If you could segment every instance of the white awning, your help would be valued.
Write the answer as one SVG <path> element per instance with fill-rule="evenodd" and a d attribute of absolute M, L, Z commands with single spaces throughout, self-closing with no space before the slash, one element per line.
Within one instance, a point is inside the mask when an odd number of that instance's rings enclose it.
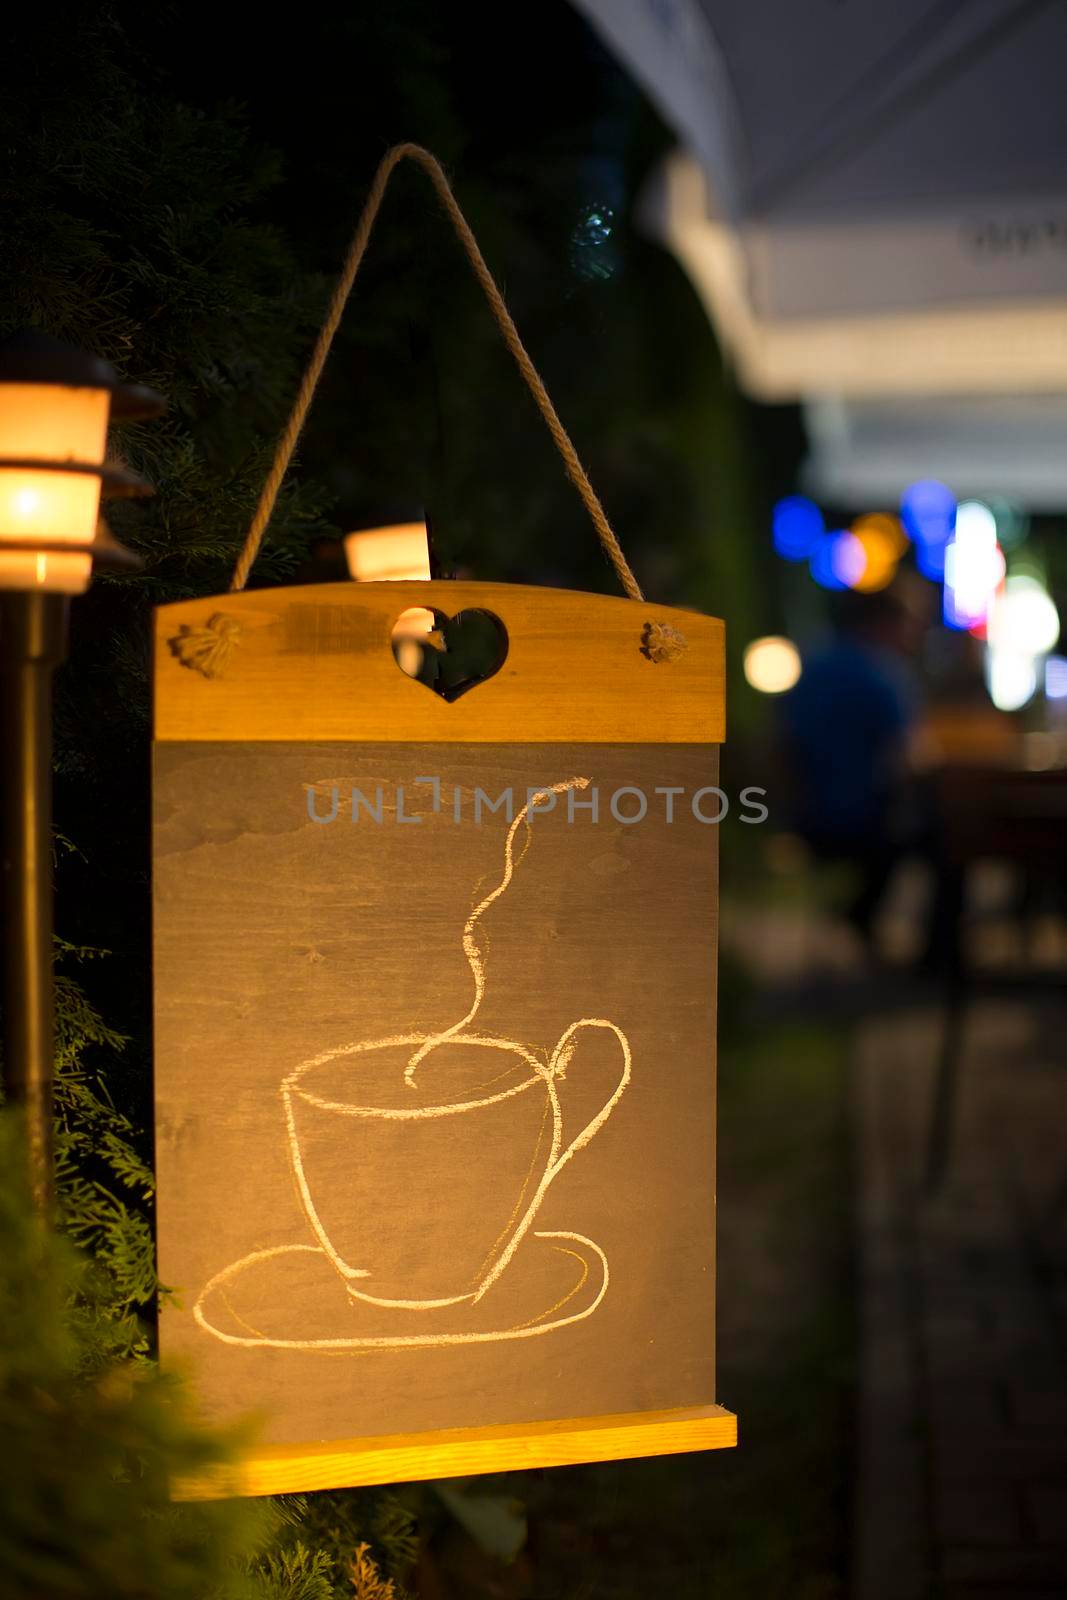
<path fill-rule="evenodd" d="M 933 477 L 950 484 L 958 499 L 1004 500 L 1034 512 L 1060 512 L 1067 504 L 1067 395 L 1049 394 L 1036 396 L 921 397 L 850 401 L 824 399 L 807 402 L 804 409 L 810 448 L 802 486 L 821 503 L 847 507 L 895 505 L 904 485 Z"/>
<path fill-rule="evenodd" d="M 684 143 L 650 185 L 641 210 L 649 229 L 675 252 L 699 290 L 743 385 L 758 397 L 1067 393 L 1067 100 L 1060 83 L 1067 54 L 1067 7 L 1057 0 L 893 0 L 850 0 L 848 7 L 778 0 L 573 0 L 638 79 Z"/>

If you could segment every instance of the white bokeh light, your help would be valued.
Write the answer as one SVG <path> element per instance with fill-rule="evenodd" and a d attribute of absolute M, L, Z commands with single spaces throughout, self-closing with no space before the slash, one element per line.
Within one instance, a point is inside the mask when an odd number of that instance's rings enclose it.
<path fill-rule="evenodd" d="M 744 651 L 743 666 L 746 681 L 760 693 L 777 694 L 785 692 L 794 686 L 801 674 L 801 661 L 796 646 L 789 639 L 778 636 L 767 636 L 751 642 Z"/>
<path fill-rule="evenodd" d="M 988 630 L 989 643 L 995 649 L 1035 658 L 1052 650 L 1059 638 L 1060 622 L 1058 610 L 1041 581 L 1030 575 L 1019 574 L 1009 577 L 991 612 Z"/>
<path fill-rule="evenodd" d="M 1037 688 L 1037 673 L 1033 656 L 1006 649 L 992 649 L 987 652 L 985 665 L 987 685 L 992 702 L 999 710 L 1008 712 L 1020 709 L 1031 699 Z"/>
<path fill-rule="evenodd" d="M 947 625 L 958 628 L 971 628 L 986 622 L 1005 571 L 1004 556 L 997 543 L 997 528 L 993 511 L 981 501 L 963 501 L 958 508 L 954 533 L 946 549 L 944 577 L 945 583 L 944 612 Z"/>

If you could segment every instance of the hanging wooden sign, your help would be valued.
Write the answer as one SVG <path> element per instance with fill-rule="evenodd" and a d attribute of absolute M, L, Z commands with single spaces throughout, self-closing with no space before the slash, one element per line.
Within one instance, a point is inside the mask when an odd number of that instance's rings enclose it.
<path fill-rule="evenodd" d="M 699 615 L 590 594 L 452 582 L 349 584 L 257 591 L 165 606 L 156 615 L 154 806 L 157 1161 L 160 1277 L 176 1294 L 161 1315 L 162 1361 L 189 1373 L 205 1413 L 216 1420 L 257 1413 L 262 1435 L 234 1478 L 188 1491 L 265 1493 L 710 1448 L 735 1443 L 735 1419 L 714 1402 L 714 1093 L 717 765 L 723 726 L 722 623 Z M 431 613 L 418 678 L 397 664 L 392 631 L 412 607 Z M 464 647 L 480 631 L 491 661 Z"/>

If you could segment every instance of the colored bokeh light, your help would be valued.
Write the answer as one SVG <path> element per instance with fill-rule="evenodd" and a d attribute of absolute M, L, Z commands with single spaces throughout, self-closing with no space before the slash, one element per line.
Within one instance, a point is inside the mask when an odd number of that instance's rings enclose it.
<path fill-rule="evenodd" d="M 992 703 L 1000 710 L 1007 712 L 1021 709 L 1034 695 L 1037 685 L 1037 677 L 1034 660 L 1030 655 L 1007 650 L 991 650 L 987 653 L 985 668 L 987 685 Z"/>
<path fill-rule="evenodd" d="M 863 579 L 866 569 L 866 557 L 862 543 L 851 531 L 840 531 L 831 535 L 830 562 L 831 569 L 843 588 L 858 588 Z"/>
<path fill-rule="evenodd" d="M 1060 623 L 1058 611 L 1041 578 L 1030 571 L 1015 571 L 1006 581 L 996 596 L 987 625 L 986 675 L 989 692 L 994 704 L 1001 710 L 1011 711 L 1023 707 L 1036 692 L 1041 658 L 1053 649 L 1059 639 Z M 1045 684 L 1049 682 L 1046 663 Z"/>
<path fill-rule="evenodd" d="M 933 582 L 942 583 L 944 578 L 947 544 L 916 544 L 915 549 L 916 567 L 922 576 Z"/>
<path fill-rule="evenodd" d="M 945 550 L 944 571 L 944 622 L 951 628 L 976 632 L 984 631 L 999 588 L 1005 576 L 1005 559 L 997 541 L 997 522 L 991 509 L 980 501 L 965 501 L 958 506 L 954 533 Z"/>
<path fill-rule="evenodd" d="M 861 547 L 864 558 L 864 566 L 861 574 L 852 585 L 861 592 L 871 593 L 886 587 L 894 577 L 900 557 L 908 547 L 909 541 L 898 518 L 884 513 L 870 513 L 856 519 L 850 531 Z"/>
<path fill-rule="evenodd" d="M 902 495 L 900 509 L 904 529 L 920 550 L 945 546 L 954 531 L 956 511 L 955 497 L 946 485 L 936 480 L 920 480 L 909 485 Z"/>
<path fill-rule="evenodd" d="M 1035 658 L 1053 649 L 1059 639 L 1060 621 L 1056 606 L 1041 582 L 1033 576 L 1013 574 L 1006 582 L 991 611 L 988 626 L 988 641 L 995 650 L 1015 653 Z"/>
<path fill-rule="evenodd" d="M 789 639 L 778 636 L 768 636 L 751 642 L 744 651 L 743 668 L 746 681 L 759 692 L 767 694 L 780 694 L 792 688 L 801 675 L 801 661 L 796 646 Z"/>
<path fill-rule="evenodd" d="M 906 552 L 911 541 L 899 517 L 890 513 L 874 512 L 864 514 L 856 518 L 852 525 L 852 531 L 859 536 L 868 533 L 877 534 L 898 560 Z"/>
<path fill-rule="evenodd" d="M 1004 499 L 994 498 L 987 502 L 996 520 L 998 541 L 1002 548 L 1007 551 L 1014 551 L 1026 541 L 1029 531 L 1029 520 L 1025 512 L 1019 507 Z"/>
<path fill-rule="evenodd" d="M 1045 661 L 1044 688 L 1047 698 L 1057 700 L 1067 698 L 1067 657 L 1051 654 Z"/>
<path fill-rule="evenodd" d="M 845 580 L 840 576 L 835 559 L 836 542 L 845 535 L 839 530 L 823 536 L 813 550 L 809 562 L 809 570 L 814 581 L 822 588 L 833 591 L 838 591 L 847 587 Z"/>
<path fill-rule="evenodd" d="M 780 499 L 772 510 L 772 531 L 774 547 L 778 554 L 788 560 L 803 561 L 811 557 L 825 533 L 825 522 L 822 512 L 814 502 L 803 496 L 795 495 Z"/>

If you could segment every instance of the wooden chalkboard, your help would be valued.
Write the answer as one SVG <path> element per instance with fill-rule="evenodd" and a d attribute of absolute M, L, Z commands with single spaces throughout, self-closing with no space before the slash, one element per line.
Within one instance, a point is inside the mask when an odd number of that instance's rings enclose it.
<path fill-rule="evenodd" d="M 266 591 L 163 607 L 157 615 L 154 805 L 157 1143 L 160 1275 L 179 1297 L 162 1314 L 162 1359 L 188 1372 L 208 1417 L 259 1414 L 262 1441 L 227 1488 L 251 1493 L 732 1444 L 734 1420 L 714 1404 L 714 1067 L 717 763 L 722 721 L 722 625 L 706 618 L 586 595 L 469 584 L 377 584 Z M 437 611 L 439 644 L 459 637 L 448 618 L 478 608 L 494 617 L 507 651 L 497 673 L 451 700 L 399 670 L 389 640 L 394 620 L 413 605 Z M 678 661 L 654 663 L 642 649 L 649 621 L 681 629 L 687 646 Z M 182 642 L 214 630 L 232 645 L 209 677 L 189 665 Z"/>

